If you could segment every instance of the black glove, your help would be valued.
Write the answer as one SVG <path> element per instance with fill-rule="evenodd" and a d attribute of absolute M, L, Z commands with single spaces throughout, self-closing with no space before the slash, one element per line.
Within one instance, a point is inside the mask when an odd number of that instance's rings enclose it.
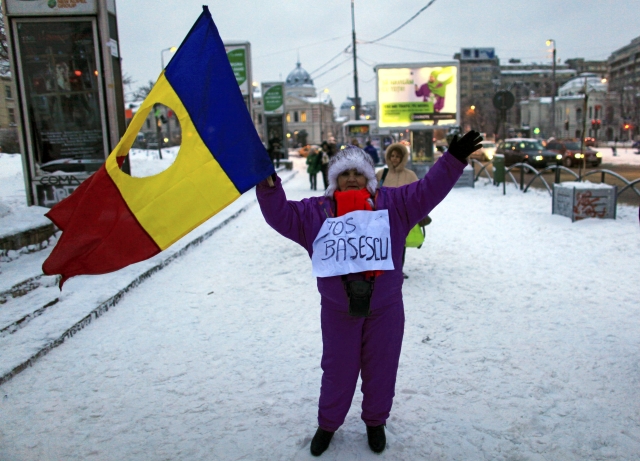
<path fill-rule="evenodd" d="M 466 160 L 469 155 L 480 148 L 481 146 L 480 142 L 483 141 L 483 137 L 477 132 L 472 130 L 465 134 L 461 139 L 456 134 L 450 143 L 448 150 L 452 155 L 463 163 L 467 164 Z"/>

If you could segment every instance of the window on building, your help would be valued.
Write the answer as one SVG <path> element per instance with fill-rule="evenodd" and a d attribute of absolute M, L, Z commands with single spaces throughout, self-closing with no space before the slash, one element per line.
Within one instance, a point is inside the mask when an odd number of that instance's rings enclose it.
<path fill-rule="evenodd" d="M 147 129 L 151 129 L 151 123 L 150 119 L 147 118 L 146 123 Z"/>
<path fill-rule="evenodd" d="M 15 112 L 14 108 L 8 108 L 8 117 L 10 125 L 16 125 Z"/>
<path fill-rule="evenodd" d="M 300 121 L 302 122 L 306 122 L 307 120 L 307 116 L 306 111 L 302 111 L 300 115 Z"/>
<path fill-rule="evenodd" d="M 5 95 L 7 99 L 12 99 L 12 95 L 11 88 L 9 85 L 5 85 Z"/>
<path fill-rule="evenodd" d="M 294 111 L 294 122 L 299 122 L 299 115 L 298 111 Z"/>
<path fill-rule="evenodd" d="M 593 118 L 592 111 L 593 108 L 591 107 L 589 107 L 589 119 L 592 119 Z"/>
<path fill-rule="evenodd" d="M 291 114 L 288 112 L 287 112 L 286 116 L 286 120 L 289 124 L 291 121 Z"/>
<path fill-rule="evenodd" d="M 262 118 L 262 114 L 260 112 L 258 115 L 258 124 L 262 124 L 263 122 Z"/>

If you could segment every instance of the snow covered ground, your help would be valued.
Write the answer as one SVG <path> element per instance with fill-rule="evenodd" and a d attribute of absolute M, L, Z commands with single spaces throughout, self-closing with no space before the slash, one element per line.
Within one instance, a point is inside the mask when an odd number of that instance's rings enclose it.
<path fill-rule="evenodd" d="M 367 448 L 364 424 L 359 420 L 360 392 L 356 393 L 348 418 L 321 459 L 334 460 L 629 460 L 640 459 L 640 358 L 637 268 L 640 260 L 640 232 L 637 209 L 618 205 L 618 220 L 586 220 L 573 223 L 567 218 L 551 215 L 551 197 L 540 191 L 521 192 L 480 184 L 474 189 L 455 189 L 433 213 L 424 247 L 407 251 L 405 291 L 406 329 L 393 410 L 387 427 L 388 447 L 382 455 L 375 455 Z M 316 426 L 321 346 L 319 297 L 305 250 L 269 229 L 256 204 L 208 240 L 126 295 L 118 305 L 0 388 L 0 460 L 221 460 L 312 459 L 307 450 Z M 294 160 L 300 173 L 285 186 L 291 200 L 311 195 L 302 159 Z M 101 277 L 79 277 L 64 286 L 82 299 Z"/>
<path fill-rule="evenodd" d="M 595 147 L 593 148 L 603 154 L 603 164 L 628 165 L 640 165 L 640 150 L 628 147 L 622 148 L 618 147 L 616 150 L 618 155 L 614 156 L 610 147 Z"/>

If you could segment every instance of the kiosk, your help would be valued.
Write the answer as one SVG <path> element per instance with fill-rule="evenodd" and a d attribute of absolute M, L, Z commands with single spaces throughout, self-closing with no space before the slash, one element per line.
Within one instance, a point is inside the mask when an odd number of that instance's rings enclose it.
<path fill-rule="evenodd" d="M 119 141 L 126 128 L 115 0 L 2 0 L 11 66 L 19 116 L 19 133 L 28 204 L 50 207 L 66 197 L 103 164 L 107 156 Z"/>

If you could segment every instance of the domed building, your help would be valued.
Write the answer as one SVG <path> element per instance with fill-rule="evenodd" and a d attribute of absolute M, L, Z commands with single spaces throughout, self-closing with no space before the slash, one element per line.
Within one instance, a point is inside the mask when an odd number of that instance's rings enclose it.
<path fill-rule="evenodd" d="M 286 119 L 288 127 L 288 137 L 291 148 L 301 144 L 319 144 L 330 136 L 335 136 L 334 106 L 329 93 L 323 91 L 318 96 L 313 80 L 308 72 L 297 62 L 295 67 L 288 75 L 285 81 L 285 101 Z"/>

